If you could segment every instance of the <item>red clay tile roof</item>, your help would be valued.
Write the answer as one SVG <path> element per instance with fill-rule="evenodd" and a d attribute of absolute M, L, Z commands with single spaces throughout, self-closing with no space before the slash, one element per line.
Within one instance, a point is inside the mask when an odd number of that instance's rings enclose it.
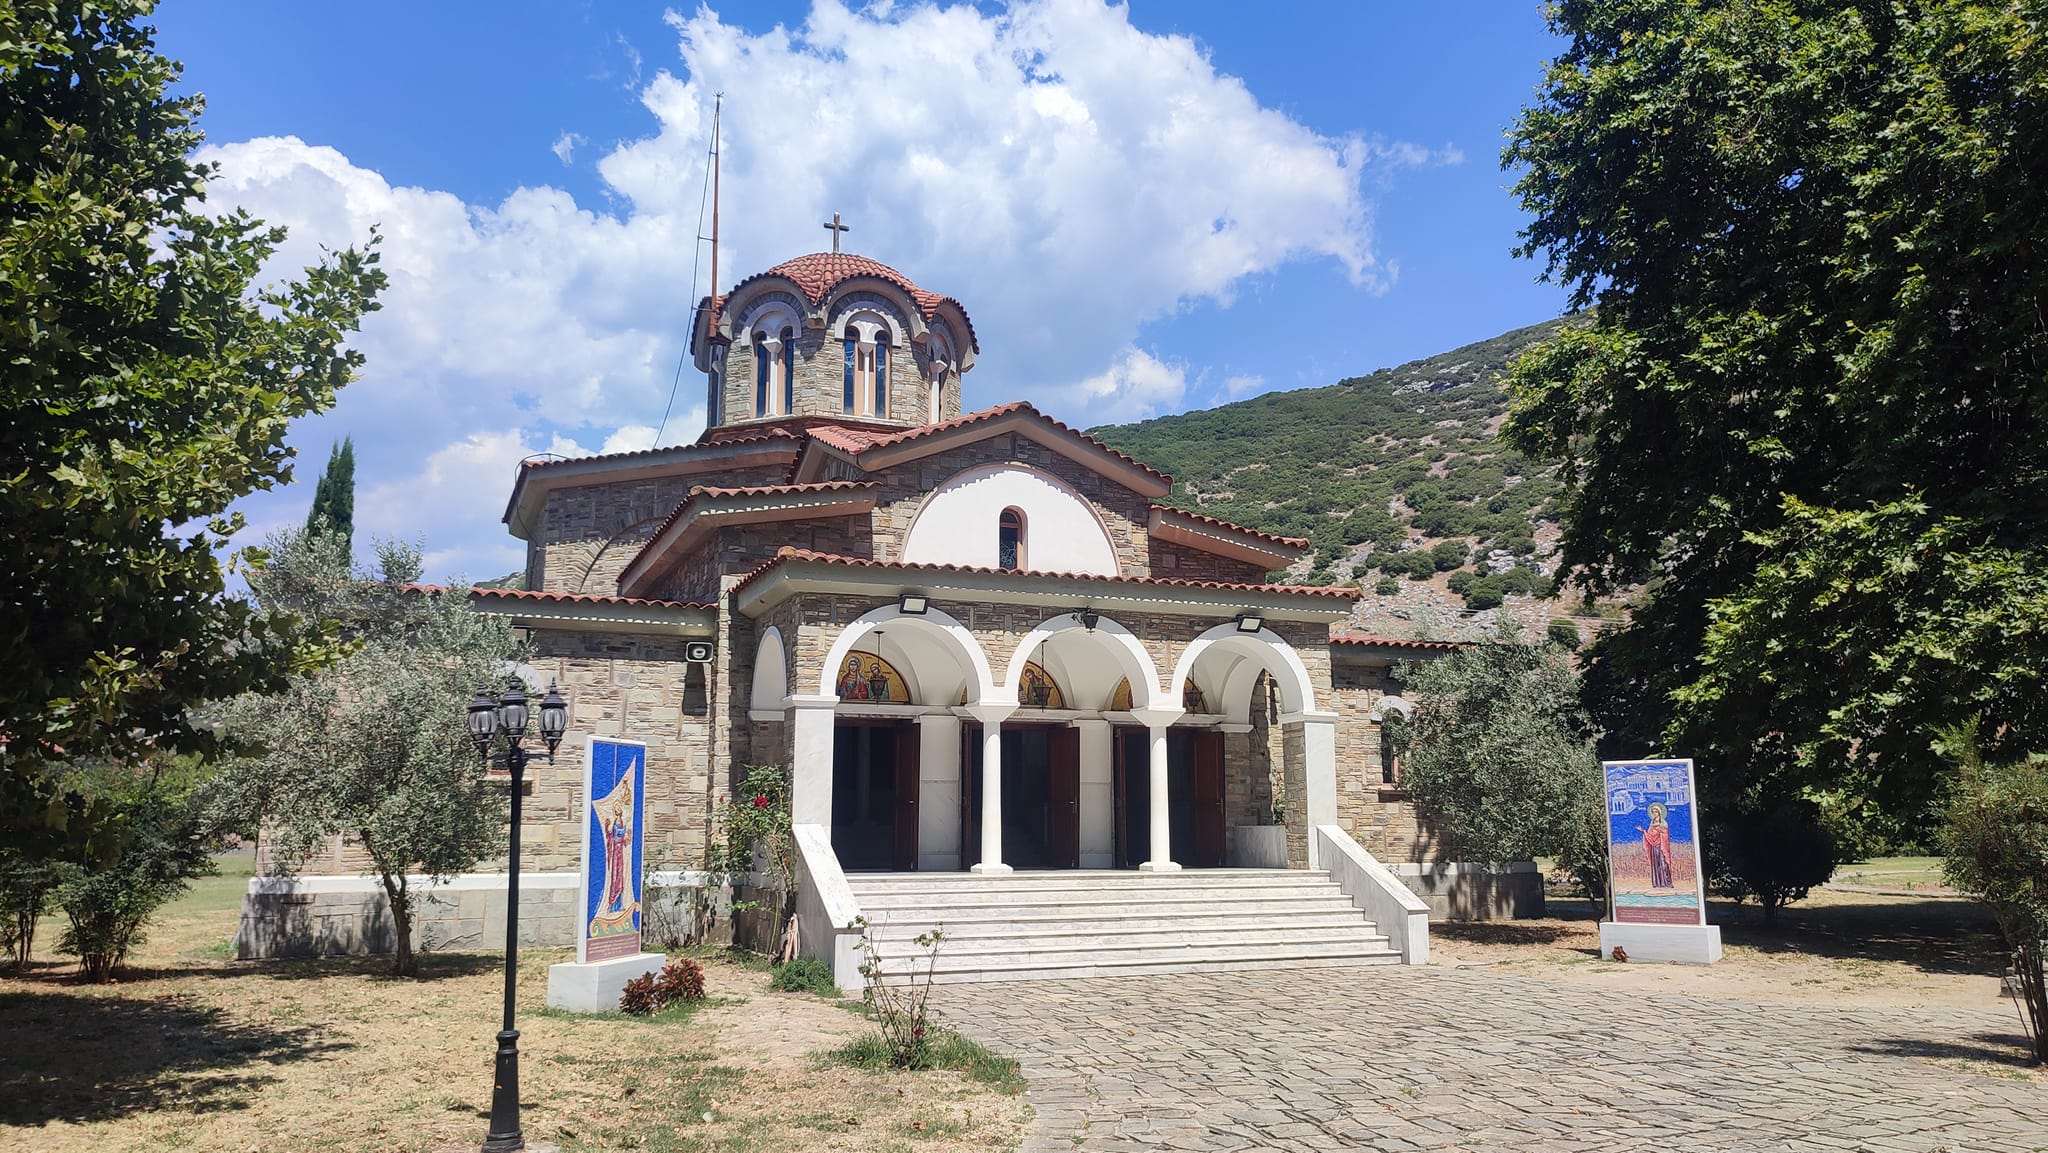
<path fill-rule="evenodd" d="M 775 558 L 758 567 L 730 590 L 736 594 L 787 561 L 804 561 L 844 567 L 899 571 L 942 572 L 978 575 L 1000 575 L 1016 577 L 1044 577 L 1154 587 L 1250 592 L 1272 592 L 1354 600 L 1363 594 L 1357 589 L 1328 586 L 1295 586 L 1149 577 L 1106 576 L 1093 574 L 1015 570 L 947 564 L 904 564 L 818 552 L 787 546 L 777 551 Z"/>
<path fill-rule="evenodd" d="M 520 462 L 522 470 L 539 469 L 569 464 L 622 460 L 639 457 L 644 457 L 707 446 L 703 442 L 688 444 L 672 445 L 648 449 L 547 460 L 528 458 Z M 761 431 L 721 438 L 711 444 L 720 447 L 736 444 L 780 440 L 791 441 L 793 448 L 801 439 L 796 433 L 780 428 L 768 428 Z"/>
<path fill-rule="evenodd" d="M 1044 414 L 1027 401 L 1016 401 L 956 417 L 948 421 L 896 431 L 873 437 L 861 451 L 892 447 L 1019 413 L 1035 418 L 1043 425 L 1133 466 L 1168 485 L 1173 482 L 1170 476 L 1074 428 Z"/>
<path fill-rule="evenodd" d="M 901 430 L 826 424 L 811 427 L 805 430 L 807 435 L 841 451 L 856 454 L 893 435 Z"/>
<path fill-rule="evenodd" d="M 880 482 L 839 480 L 822 482 L 734 487 L 693 486 L 672 512 L 654 529 L 642 551 L 653 547 L 667 530 L 703 497 L 746 496 L 844 491 L 875 488 Z M 637 554 L 622 571 L 628 571 L 640 560 Z"/>
<path fill-rule="evenodd" d="M 933 318 L 941 304 L 952 303 L 966 324 L 968 340 L 976 353 L 980 351 L 971 319 L 958 300 L 924 290 L 901 273 L 873 259 L 855 254 L 818 252 L 797 257 L 741 280 L 710 304 L 716 313 L 723 311 L 726 301 L 748 284 L 767 277 L 780 277 L 793 282 L 813 305 L 820 304 L 831 291 L 844 281 L 858 277 L 872 277 L 891 283 L 909 295 L 927 321 Z"/>
<path fill-rule="evenodd" d="M 716 610 L 717 604 L 656 599 L 629 598 L 609 595 L 583 594 L 471 586 L 468 591 L 472 597 L 557 604 L 582 604 L 708 610 Z M 448 586 L 415 582 L 401 586 L 406 592 L 439 593 L 448 591 Z"/>
<path fill-rule="evenodd" d="M 679 608 L 708 610 L 717 608 L 715 604 L 658 599 L 633 598 L 609 595 L 570 593 L 492 588 L 471 588 L 471 594 L 478 597 L 541 603 L 608 605 L 632 607 Z M 438 590 L 438 586 L 420 586 L 421 588 Z"/>
<path fill-rule="evenodd" d="M 1425 640 L 1402 638 L 1393 638 L 1353 634 L 1337 634 L 1330 638 L 1331 645 L 1352 645 L 1385 648 L 1437 651 L 1447 651 L 1466 647 L 1470 642 Z"/>
<path fill-rule="evenodd" d="M 1177 514 L 1210 526 L 1238 533 L 1268 542 L 1299 549 L 1306 549 L 1311 543 L 1308 538 L 1286 537 L 1268 533 L 1178 507 L 1154 503 L 1150 506 L 1153 510 Z"/>

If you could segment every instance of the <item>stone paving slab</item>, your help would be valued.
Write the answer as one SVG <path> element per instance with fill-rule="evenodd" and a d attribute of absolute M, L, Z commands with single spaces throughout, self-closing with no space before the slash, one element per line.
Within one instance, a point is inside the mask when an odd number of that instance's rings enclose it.
<path fill-rule="evenodd" d="M 1862 1153 L 2040 1153 L 2048 1150 L 2048 1089 L 2011 1062 L 2022 1039 L 2009 1004 L 1968 1011 L 1778 1003 L 1604 991 L 1587 985 L 1481 970 L 1382 967 L 947 986 L 934 993 L 934 1005 L 961 1032 L 1021 1060 L 1036 1118 L 1021 1153 L 1135 1153 L 1140 1150 L 1263 1153 L 1356 1149 L 1389 1153 L 1449 1149 L 1606 1153 L 1624 1150 L 1858 1151 Z"/>

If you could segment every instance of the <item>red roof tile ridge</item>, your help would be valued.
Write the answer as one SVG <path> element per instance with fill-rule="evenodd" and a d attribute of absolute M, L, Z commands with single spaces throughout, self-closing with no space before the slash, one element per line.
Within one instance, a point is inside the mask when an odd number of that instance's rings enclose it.
<path fill-rule="evenodd" d="M 1230 530 L 1253 537 L 1298 548 L 1306 548 L 1311 543 L 1309 539 L 1282 536 L 1258 530 L 1219 518 L 1175 506 L 1155 503 L 1150 506 L 1154 510 L 1179 514 L 1209 525 Z"/>
<path fill-rule="evenodd" d="M 850 567 L 934 571 L 979 575 L 1001 575 L 1125 583 L 1144 586 L 1251 592 L 1275 592 L 1355 599 L 1362 594 L 1358 590 L 1333 586 L 1306 586 L 1212 581 L 1177 578 L 1111 576 L 1099 574 L 1006 569 L 938 563 L 920 563 L 904 564 L 816 551 L 792 546 L 783 546 L 770 561 L 758 567 L 733 588 L 737 592 L 778 564 L 791 560 L 805 561 Z"/>
<path fill-rule="evenodd" d="M 838 491 L 877 487 L 880 482 L 869 480 L 841 480 L 729 487 L 715 486 L 692 486 L 688 495 L 727 496 L 774 495 Z"/>
<path fill-rule="evenodd" d="M 887 448 L 1017 413 L 1027 414 L 1058 431 L 1125 462 L 1166 483 L 1171 483 L 1171 476 L 1110 446 L 1103 442 L 1044 413 L 1029 401 L 1019 400 L 961 415 L 947 421 L 904 430 L 878 439 L 869 445 L 869 449 Z"/>
<path fill-rule="evenodd" d="M 1432 649 L 1453 649 L 1467 646 L 1471 642 L 1388 637 L 1365 634 L 1340 633 L 1331 635 L 1330 644 L 1349 644 L 1382 647 Z"/>
<path fill-rule="evenodd" d="M 550 460 L 527 458 L 520 462 L 522 469 L 535 469 L 569 464 L 619 460 L 669 453 L 773 440 L 799 441 L 797 436 L 783 429 L 771 429 L 755 434 L 731 437 L 710 442 L 698 442 L 611 453 L 601 453 Z"/>

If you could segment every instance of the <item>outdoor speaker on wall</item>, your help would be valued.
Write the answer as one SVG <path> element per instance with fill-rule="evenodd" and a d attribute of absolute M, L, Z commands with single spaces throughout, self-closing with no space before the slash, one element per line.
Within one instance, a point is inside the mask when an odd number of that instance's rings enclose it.
<path fill-rule="evenodd" d="M 684 657 L 685 661 L 691 663 L 708 664 L 714 659 L 715 645 L 709 641 L 690 641 L 685 644 Z"/>

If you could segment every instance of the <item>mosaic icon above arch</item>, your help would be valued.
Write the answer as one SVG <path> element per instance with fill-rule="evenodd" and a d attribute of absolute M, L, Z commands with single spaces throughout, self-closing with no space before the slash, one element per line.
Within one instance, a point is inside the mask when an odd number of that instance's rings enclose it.
<path fill-rule="evenodd" d="M 1068 707 L 1062 689 L 1049 673 L 1036 661 L 1027 661 L 1020 675 L 1018 685 L 1018 704 L 1026 707 L 1050 709 L 1064 709 Z"/>
<path fill-rule="evenodd" d="M 1131 711 L 1133 704 L 1133 691 L 1130 681 L 1127 677 L 1120 680 L 1112 691 L 1108 706 L 1108 711 L 1123 712 Z"/>
<path fill-rule="evenodd" d="M 856 651 L 847 654 L 835 679 L 835 691 L 841 701 L 913 704 L 904 678 L 888 661 L 878 655 Z"/>

